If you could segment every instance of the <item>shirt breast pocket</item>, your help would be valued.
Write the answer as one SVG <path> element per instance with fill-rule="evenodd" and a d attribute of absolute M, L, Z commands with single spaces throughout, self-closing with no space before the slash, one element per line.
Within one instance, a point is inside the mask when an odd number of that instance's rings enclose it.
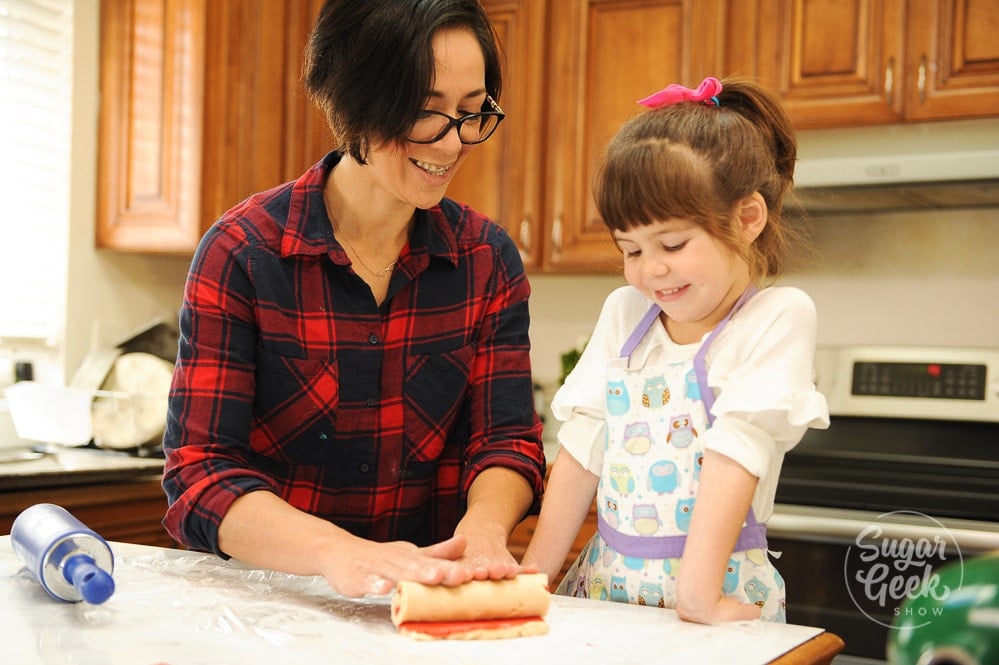
<path fill-rule="evenodd" d="M 437 354 L 412 356 L 408 361 L 405 379 L 405 442 L 408 459 L 413 462 L 432 462 L 438 460 L 468 396 L 475 352 L 474 346 L 467 346 L 456 350 Z"/>
<path fill-rule="evenodd" d="M 316 465 L 324 463 L 330 454 L 339 400 L 338 368 L 335 359 L 321 360 L 298 359 L 258 350 L 254 407 L 255 422 L 249 443 L 255 452 L 283 462 Z"/>

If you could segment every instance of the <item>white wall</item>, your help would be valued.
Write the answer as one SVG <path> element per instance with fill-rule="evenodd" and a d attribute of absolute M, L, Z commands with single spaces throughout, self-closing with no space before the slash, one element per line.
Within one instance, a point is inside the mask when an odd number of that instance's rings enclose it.
<path fill-rule="evenodd" d="M 190 258 L 149 257 L 100 252 L 94 249 L 97 169 L 98 65 L 99 3 L 95 0 L 78 0 L 74 6 L 74 64 L 73 145 L 71 178 L 69 264 L 65 341 L 61 361 L 64 376 L 69 380 L 91 345 L 111 345 L 155 317 L 175 321 L 185 274 Z"/>

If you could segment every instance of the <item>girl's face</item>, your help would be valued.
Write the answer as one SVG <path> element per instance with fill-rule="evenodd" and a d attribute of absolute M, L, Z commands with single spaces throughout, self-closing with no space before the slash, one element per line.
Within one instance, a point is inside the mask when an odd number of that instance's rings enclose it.
<path fill-rule="evenodd" d="M 623 255 L 625 277 L 628 282 L 661 307 L 666 317 L 666 328 L 673 340 L 683 344 L 696 342 L 719 323 L 750 283 L 749 269 L 745 261 L 696 223 L 679 218 L 631 228 L 627 232 L 614 231 L 614 238 Z"/>
<path fill-rule="evenodd" d="M 367 156 L 370 177 L 390 195 L 399 201 L 413 207 L 424 209 L 432 207 L 440 202 L 452 177 L 474 147 L 460 142 L 456 129 L 452 128 L 443 138 L 433 144 L 417 144 L 404 140 L 390 142 L 372 147 Z M 438 30 L 433 39 L 435 66 L 435 80 L 425 109 L 457 117 L 481 111 L 486 98 L 484 57 L 480 46 L 471 29 L 463 27 Z"/>

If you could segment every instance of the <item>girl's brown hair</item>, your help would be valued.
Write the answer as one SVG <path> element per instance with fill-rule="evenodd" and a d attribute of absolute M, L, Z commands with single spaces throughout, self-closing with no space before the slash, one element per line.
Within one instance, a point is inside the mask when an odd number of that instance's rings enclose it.
<path fill-rule="evenodd" d="M 694 220 L 746 260 L 755 279 L 780 276 L 794 251 L 806 245 L 802 231 L 783 219 L 783 201 L 793 182 L 797 144 L 791 123 L 778 97 L 748 78 L 723 79 L 717 106 L 700 102 L 682 102 L 644 112 L 625 123 L 610 142 L 594 185 L 596 205 L 608 229 L 622 231 L 632 227 L 675 218 Z M 758 191 L 768 206 L 768 221 L 760 235 L 747 247 L 742 240 L 736 210 L 740 201 Z"/>

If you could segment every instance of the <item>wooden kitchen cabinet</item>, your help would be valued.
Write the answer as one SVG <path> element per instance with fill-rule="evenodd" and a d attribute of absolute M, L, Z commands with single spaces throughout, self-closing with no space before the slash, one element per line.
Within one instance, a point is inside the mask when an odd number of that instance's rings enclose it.
<path fill-rule="evenodd" d="M 502 105 L 509 116 L 496 138 L 478 147 L 468 159 L 447 193 L 449 197 L 468 203 L 501 224 L 517 240 L 528 268 L 548 272 L 619 272 L 621 259 L 596 211 L 590 187 L 603 147 L 622 122 L 641 110 L 635 101 L 675 81 L 694 86 L 705 76 L 717 74 L 723 62 L 725 0 L 486 0 L 485 4 L 495 20 L 508 58 Z"/>
<path fill-rule="evenodd" d="M 543 112 L 545 104 L 543 59 L 546 15 L 545 2 L 537 0 L 482 0 L 492 20 L 503 48 L 504 80 L 500 104 L 507 116 L 495 134 L 488 141 L 476 146 L 448 187 L 447 196 L 470 205 L 503 226 L 518 244 L 525 267 L 535 268 L 541 265 L 541 205 L 544 176 Z"/>
<path fill-rule="evenodd" d="M 596 531 L 597 526 L 595 504 L 590 510 L 574 541 L 570 550 L 556 579 L 548 580 L 553 590 L 574 563 L 582 550 Z M 538 518 L 537 516 L 528 516 L 513 531 L 508 542 L 508 548 L 517 560 L 521 560 L 535 531 Z"/>
<path fill-rule="evenodd" d="M 173 548 L 178 546 L 161 524 L 167 505 L 159 474 L 123 481 L 0 491 L 0 534 L 9 534 L 14 520 L 22 511 L 38 503 L 51 503 L 61 506 L 107 540 Z"/>
<path fill-rule="evenodd" d="M 993 0 L 887 0 L 876 2 L 865 0 L 732 0 L 730 4 L 728 70 L 757 77 L 782 93 L 797 128 L 851 126 L 978 117 L 999 115 L 999 42 L 993 36 L 999 21 L 999 5 Z"/>
<path fill-rule="evenodd" d="M 554 0 L 483 0 L 496 26 L 506 54 L 505 89 L 500 102 L 508 116 L 494 138 L 476 147 L 448 190 L 449 197 L 468 203 L 500 223 L 518 243 L 526 266 L 533 272 L 618 273 L 621 259 L 595 210 L 590 185 L 606 142 L 624 120 L 641 110 L 633 101 L 673 81 L 695 86 L 705 75 L 754 75 L 781 92 L 799 129 L 999 115 L 999 42 L 991 37 L 999 20 L 999 5 L 993 0 Z M 306 97 L 300 81 L 304 45 L 322 0 L 102 0 L 97 247 L 138 252 L 190 254 L 204 231 L 222 212 L 252 193 L 299 176 L 332 146 L 325 120 Z"/>
<path fill-rule="evenodd" d="M 279 3 L 268 0 L 105 0 L 101 2 L 99 160 L 96 245 L 100 248 L 145 252 L 191 254 L 204 231 L 220 214 L 250 194 L 298 176 L 325 153 L 329 145 L 324 122 L 302 90 L 299 82 L 304 44 L 322 0 Z"/>
<path fill-rule="evenodd" d="M 909 34 L 909 46 L 906 58 L 906 119 L 915 121 L 950 118 L 964 118 L 999 115 L 999 42 L 996 38 L 996 31 L 999 27 L 999 4 L 993 0 L 910 0 L 907 27 Z"/>
<path fill-rule="evenodd" d="M 620 272 L 620 256 L 596 210 L 591 187 L 604 146 L 624 121 L 643 110 L 635 101 L 676 81 L 694 87 L 704 76 L 717 75 L 722 63 L 724 2 L 717 0 L 649 0 L 642 2 L 618 0 L 581 0 L 566 2 L 551 2 L 550 70 L 548 115 L 545 208 L 548 249 L 543 267 L 552 271 Z"/>

